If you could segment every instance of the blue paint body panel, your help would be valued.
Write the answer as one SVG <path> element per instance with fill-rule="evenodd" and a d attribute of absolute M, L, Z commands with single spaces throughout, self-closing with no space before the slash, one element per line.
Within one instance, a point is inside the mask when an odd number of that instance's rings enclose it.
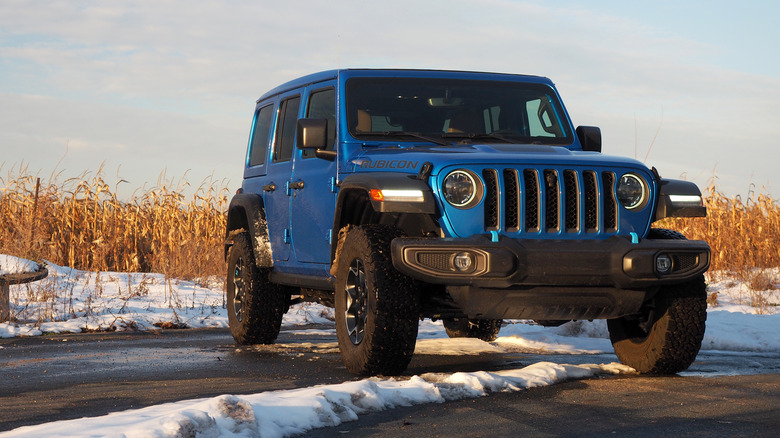
<path fill-rule="evenodd" d="M 328 278 L 338 228 L 339 185 L 348 178 L 373 173 L 397 173 L 400 179 L 417 175 L 425 163 L 431 164 L 427 183 L 435 202 L 434 220 L 440 229 L 440 236 L 462 238 L 485 234 L 496 240 L 499 235 L 517 239 L 604 240 L 616 235 L 647 235 L 654 214 L 657 184 L 652 171 L 636 160 L 584 151 L 552 81 L 538 76 L 454 71 L 349 69 L 325 71 L 298 78 L 270 90 L 258 98 L 245 161 L 243 191 L 262 195 L 266 215 L 275 271 Z M 406 79 L 432 85 L 441 80 L 454 90 L 466 87 L 470 82 L 519 88 L 527 86 L 540 91 L 541 99 L 532 99 L 519 109 L 525 111 L 526 129 L 550 129 L 535 141 L 506 142 L 493 138 L 449 138 L 446 126 L 454 123 L 456 109 L 467 97 L 428 98 L 428 110 L 445 118 L 442 135 L 432 139 L 399 136 L 397 129 L 401 123 L 413 123 L 398 113 L 383 118 L 371 103 L 354 110 L 364 95 L 350 94 L 350 85 L 377 80 L 398 81 L 400 90 L 407 84 Z M 329 87 L 335 89 L 331 127 L 336 158 L 332 161 L 308 156 L 301 149 L 293 148 L 289 157 L 280 158 L 284 103 L 291 97 L 301 97 L 297 118 L 310 117 L 311 95 Z M 497 175 L 492 191 L 484 188 L 481 200 L 468 209 L 457 208 L 445 200 L 442 193 L 444 180 L 450 171 L 464 169 L 483 179 L 491 174 Z M 635 210 L 625 209 L 614 199 L 617 181 L 627 172 L 639 175 L 647 183 L 645 207 Z M 507 110 L 484 107 L 479 115 L 487 125 L 503 125 Z M 387 131 L 365 134 L 355 125 L 367 112 L 375 123 L 387 123 Z M 596 214 L 569 217 L 563 207 L 551 214 L 553 196 L 560 202 L 584 211 L 586 203 Z M 273 116 L 267 131 L 256 127 L 257 110 L 273 105 Z M 527 201 L 528 192 L 535 183 L 542 199 L 537 208 Z M 420 104 L 413 99 L 423 98 L 411 93 L 397 98 L 400 105 Z M 498 212 L 494 224 L 486 211 L 492 201 Z M 261 164 L 249 165 L 253 153 L 265 153 Z M 547 136 L 555 136 L 557 144 L 536 144 Z M 257 132 L 269 132 L 268 138 L 253 140 Z M 603 212 L 614 204 L 614 217 Z M 252 151 L 253 147 L 266 147 L 264 151 Z M 589 198 L 587 190 L 599 192 Z M 546 222 L 532 227 L 535 220 Z M 522 203 L 505 197 L 527 200 Z M 302 188 L 289 189 L 302 182 Z M 506 215 L 509 208 L 517 212 Z"/>

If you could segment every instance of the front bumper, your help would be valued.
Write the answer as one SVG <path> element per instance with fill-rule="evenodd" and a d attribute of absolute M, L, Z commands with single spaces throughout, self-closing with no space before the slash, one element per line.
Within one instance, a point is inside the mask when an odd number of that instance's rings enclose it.
<path fill-rule="evenodd" d="M 392 257 L 395 268 L 406 275 L 429 283 L 492 289 L 520 287 L 592 287 L 626 289 L 645 289 L 663 285 L 683 283 L 705 272 L 710 265 L 710 248 L 705 241 L 642 239 L 635 243 L 625 237 L 614 236 L 604 240 L 519 240 L 501 236 L 496 243 L 487 235 L 478 235 L 465 239 L 439 238 L 397 238 L 392 241 Z M 655 260 L 662 255 L 668 256 L 672 263 L 668 273 L 660 273 Z M 470 264 L 466 270 L 462 270 L 465 264 Z M 471 263 L 462 263 L 469 258 Z"/>

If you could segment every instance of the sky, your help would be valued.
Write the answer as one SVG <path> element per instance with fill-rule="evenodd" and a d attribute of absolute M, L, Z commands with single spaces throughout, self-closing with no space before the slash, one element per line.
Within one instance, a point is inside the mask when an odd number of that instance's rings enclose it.
<path fill-rule="evenodd" d="M 632 375 L 636 371 L 616 361 L 604 320 L 570 322 L 558 327 L 541 327 L 528 321 L 506 320 L 495 343 L 465 338 L 448 338 L 441 322 L 421 321 L 414 354 L 460 356 L 487 353 L 524 353 L 528 359 L 521 368 L 508 368 L 500 371 L 434 372 L 398 378 L 374 378 L 288 390 L 187 400 L 95 417 L 41 424 L 0 433 L 0 437 L 81 436 L 125 436 L 130 437 L 193 436 L 226 437 L 249 436 L 280 437 L 298 435 L 317 428 L 338 426 L 371 412 L 405 406 L 487 396 L 497 392 L 511 392 L 578 379 L 617 374 Z M 227 327 L 227 312 L 223 307 L 223 287 L 219 284 L 202 287 L 186 281 L 169 282 L 163 274 L 102 272 L 94 274 L 48 263 L 49 277 L 34 283 L 10 287 L 10 312 L 20 321 L 42 318 L 39 324 L 23 322 L 0 323 L 0 338 L 41 335 L 45 333 L 79 333 L 84 327 L 95 330 L 156 330 L 155 322 L 185 323 L 189 327 Z M 717 295 L 717 305 L 710 305 L 702 348 L 709 358 L 696 362 L 680 375 L 711 376 L 734 373 L 734 369 L 722 370 L 718 357 L 758 354 L 780 358 L 780 338 L 776 335 L 780 320 L 780 306 L 753 307 L 750 297 L 763 296 L 770 304 L 780 301 L 780 289 L 752 292 L 743 281 L 728 276 L 710 277 L 708 293 Z M 295 330 L 296 335 L 310 333 L 322 340 L 311 344 L 311 352 L 334 353 L 338 350 L 333 310 L 313 303 L 294 304 L 284 317 L 281 330 Z M 35 271 L 39 266 L 31 261 L 0 254 L 0 274 Z M 236 348 L 257 349 L 274 354 L 301 356 L 302 343 L 279 343 L 272 345 L 245 346 Z M 755 362 L 746 359 L 744 369 L 735 372 L 747 374 L 761 373 Z M 16 367 L 25 365 L 19 362 L 0 365 L 0 381 Z M 764 271 L 774 279 L 780 278 L 780 267 Z M 11 353 L 22 345 L 0 344 Z M 555 364 L 546 354 L 564 355 Z"/>
<path fill-rule="evenodd" d="M 126 191 L 184 180 L 195 186 L 207 180 L 238 189 L 255 100 L 264 92 L 289 79 L 321 70 L 353 67 L 451 69 L 531 74 L 550 77 L 556 84 L 575 125 L 601 126 L 605 153 L 634 157 L 658 168 L 663 177 L 691 179 L 704 188 L 714 177 L 719 191 L 746 196 L 750 191 L 780 194 L 780 177 L 775 170 L 780 154 L 780 59 L 774 46 L 780 39 L 780 1 L 675 1 L 633 2 L 598 0 L 588 1 L 451 0 L 374 2 L 351 0 L 278 2 L 274 1 L 40 1 L 2 0 L 0 10 L 0 179 L 23 168 L 46 179 L 55 171 L 67 178 L 102 169 L 107 182 L 123 180 Z"/>

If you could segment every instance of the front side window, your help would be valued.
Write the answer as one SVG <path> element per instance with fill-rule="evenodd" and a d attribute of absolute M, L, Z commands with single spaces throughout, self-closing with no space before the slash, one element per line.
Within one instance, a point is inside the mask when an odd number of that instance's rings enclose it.
<path fill-rule="evenodd" d="M 277 132 L 276 146 L 274 152 L 274 162 L 278 162 L 289 161 L 292 156 L 296 132 L 298 114 L 301 98 L 297 96 L 283 101 L 280 107 L 280 117 L 279 124 L 280 128 Z"/>
<path fill-rule="evenodd" d="M 476 80 L 413 78 L 351 78 L 346 85 L 346 106 L 350 135 L 360 139 L 392 139 L 396 141 L 420 141 L 421 137 L 448 144 L 457 143 L 469 139 L 487 142 L 527 143 L 549 145 L 569 145 L 574 141 L 569 123 L 553 89 L 545 84 Z"/>
<path fill-rule="evenodd" d="M 266 155 L 273 114 L 273 105 L 269 105 L 258 110 L 255 119 L 250 146 L 249 159 L 249 166 L 256 166 L 264 164 Z"/>
<path fill-rule="evenodd" d="M 309 99 L 306 117 L 311 118 L 327 119 L 327 139 L 326 150 L 334 150 L 336 127 L 336 114 L 335 89 L 329 88 L 323 90 L 319 90 L 312 93 Z M 314 156 L 314 152 L 309 150 L 305 150 L 302 155 L 306 158 Z"/>

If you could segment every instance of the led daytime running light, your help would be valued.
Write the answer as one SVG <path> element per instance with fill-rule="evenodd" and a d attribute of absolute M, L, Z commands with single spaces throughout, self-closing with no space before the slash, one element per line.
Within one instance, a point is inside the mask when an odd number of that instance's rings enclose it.
<path fill-rule="evenodd" d="M 370 196 L 372 200 L 381 202 L 385 201 L 394 202 L 424 202 L 424 193 L 420 190 L 408 190 L 386 189 L 372 189 L 370 192 Z"/>
<path fill-rule="evenodd" d="M 702 206 L 703 204 L 701 196 L 695 195 L 669 195 L 669 199 L 673 204 L 677 204 L 685 206 Z"/>

